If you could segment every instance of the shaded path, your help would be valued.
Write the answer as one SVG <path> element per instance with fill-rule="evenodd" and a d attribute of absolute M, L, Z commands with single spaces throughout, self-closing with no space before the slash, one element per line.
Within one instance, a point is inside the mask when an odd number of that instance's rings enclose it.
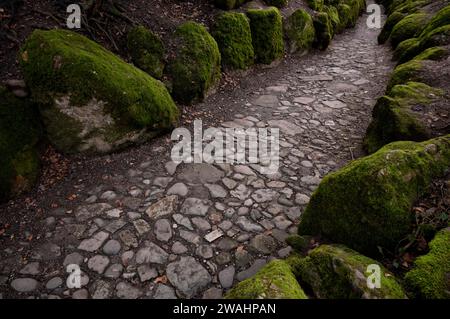
<path fill-rule="evenodd" d="M 254 166 L 170 165 L 170 144 L 165 136 L 147 145 L 119 154 L 86 160 L 84 166 L 76 168 L 67 180 L 49 190 L 41 190 L 38 197 L 32 200 L 20 221 L 12 222 L 21 234 L 13 238 L 4 236 L 1 241 L 0 278 L 0 294 L 4 297 L 125 298 L 218 297 L 233 284 L 252 275 L 271 258 L 284 257 L 291 251 L 283 241 L 289 233 L 296 233 L 296 224 L 311 195 L 323 176 L 361 154 L 361 143 L 376 98 L 382 94 L 391 67 L 389 50 L 376 44 L 377 30 L 368 30 L 363 17 L 356 28 L 336 37 L 327 51 L 298 58 L 289 58 L 273 70 L 257 70 L 243 80 L 238 90 L 217 93 L 195 109 L 204 111 L 206 123 L 214 123 L 218 117 L 226 118 L 224 126 L 264 127 L 268 125 L 280 127 L 282 167 L 277 174 L 266 176 L 257 173 Z M 67 289 L 65 283 L 67 277 L 66 264 L 79 264 L 83 272 L 81 289 Z M 11 204 L 4 214 L 20 214 L 19 205 Z M 25 241 L 32 234 L 33 240 Z"/>

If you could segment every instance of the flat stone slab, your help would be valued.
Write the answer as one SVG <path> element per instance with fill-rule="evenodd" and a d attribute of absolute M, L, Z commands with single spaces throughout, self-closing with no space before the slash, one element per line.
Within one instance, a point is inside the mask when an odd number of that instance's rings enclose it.
<path fill-rule="evenodd" d="M 180 172 L 178 178 L 188 183 L 193 184 L 197 184 L 216 183 L 224 177 L 224 172 L 210 164 L 202 163 L 197 164 L 187 164 L 179 168 Z"/>
<path fill-rule="evenodd" d="M 261 95 L 253 101 L 253 104 L 264 107 L 278 107 L 279 101 L 278 102 L 278 97 L 274 95 Z"/>
<path fill-rule="evenodd" d="M 192 257 L 181 257 L 180 260 L 169 264 L 166 270 L 167 276 L 171 284 L 188 298 L 192 297 L 198 293 L 211 282 L 211 277 L 207 270 L 198 262 Z"/>

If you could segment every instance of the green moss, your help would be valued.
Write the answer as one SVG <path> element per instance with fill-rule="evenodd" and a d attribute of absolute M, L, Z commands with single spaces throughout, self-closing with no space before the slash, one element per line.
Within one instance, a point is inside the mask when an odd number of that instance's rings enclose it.
<path fill-rule="evenodd" d="M 221 58 L 219 49 L 217 44 L 213 37 L 209 34 L 205 27 L 195 22 L 189 21 L 179 26 L 175 33 L 175 39 L 179 44 L 176 55 L 170 62 L 168 66 L 168 73 L 172 81 L 173 90 L 172 92 L 175 99 L 183 103 L 189 104 L 195 102 L 203 100 L 207 94 L 207 92 L 217 84 L 221 76 Z"/>
<path fill-rule="evenodd" d="M 396 48 L 393 55 L 393 60 L 400 60 L 411 47 L 416 46 L 417 46 L 419 42 L 417 38 L 409 38 L 411 39 L 407 39 L 399 43 Z"/>
<path fill-rule="evenodd" d="M 368 153 L 373 153 L 383 146 L 391 142 L 403 140 L 414 141 L 422 141 L 430 138 L 429 134 L 417 115 L 411 109 L 418 104 L 426 105 L 443 94 L 441 90 L 436 89 L 422 83 L 413 82 L 409 82 L 404 85 L 397 85 L 392 88 L 389 96 L 385 96 L 379 99 L 373 110 L 373 119 L 367 131 L 364 141 L 364 147 Z"/>
<path fill-rule="evenodd" d="M 313 46 L 321 50 L 325 50 L 329 45 L 333 37 L 331 21 L 327 13 L 323 12 L 320 12 L 313 16 L 313 22 L 315 30 L 316 36 Z"/>
<path fill-rule="evenodd" d="M 13 196 L 29 190 L 34 184 L 37 178 L 39 171 L 39 159 L 36 149 L 36 145 L 41 138 L 42 132 L 37 109 L 34 105 L 25 100 L 19 99 L 9 92 L 4 88 L 0 86 L 0 189 L 0 202 L 6 201 Z"/>
<path fill-rule="evenodd" d="M 281 260 L 274 260 L 265 266 L 253 277 L 243 281 L 233 288 L 226 294 L 225 299 L 307 299 L 307 298 L 292 272 L 290 265 L 286 262 Z"/>
<path fill-rule="evenodd" d="M 290 16 L 285 20 L 284 27 L 284 32 L 285 36 L 288 40 L 291 53 L 298 51 L 306 51 L 311 48 L 315 38 L 315 31 L 312 18 L 307 12 L 301 9 L 298 9 Z"/>
<path fill-rule="evenodd" d="M 418 61 L 427 60 L 433 60 L 438 61 L 447 58 L 450 54 L 449 49 L 444 47 L 430 47 L 415 57 L 414 56 L 414 60 Z"/>
<path fill-rule="evenodd" d="M 164 47 L 162 41 L 154 33 L 142 26 L 138 26 L 131 29 L 128 34 L 127 41 L 128 49 L 135 65 L 152 76 L 159 79 L 162 78 L 164 66 Z"/>
<path fill-rule="evenodd" d="M 411 209 L 416 199 L 421 196 L 434 178 L 441 177 L 450 164 L 450 135 L 430 140 L 422 143 L 406 142 L 391 143 L 372 155 L 353 161 L 342 169 L 325 177 L 313 195 L 301 219 L 298 230 L 299 235 L 321 235 L 335 242 L 344 244 L 362 253 L 372 256 L 378 255 L 379 247 L 393 251 L 400 240 L 410 233 L 413 220 Z"/>
<path fill-rule="evenodd" d="M 288 1 L 289 0 L 264 0 L 265 3 L 271 6 L 278 7 L 276 8 L 281 8 L 287 5 Z"/>
<path fill-rule="evenodd" d="M 213 36 L 217 42 L 222 58 L 222 66 L 235 69 L 246 69 L 254 63 L 254 52 L 249 21 L 245 15 L 241 13 L 225 13 L 218 16 L 215 22 L 212 33 Z"/>
<path fill-rule="evenodd" d="M 310 237 L 308 236 L 291 235 L 287 238 L 286 239 L 286 243 L 289 245 L 295 250 L 300 252 L 306 250 L 310 244 Z"/>
<path fill-rule="evenodd" d="M 307 3 L 310 8 L 317 11 L 322 11 L 323 9 L 324 4 L 324 0 L 307 0 Z"/>
<path fill-rule="evenodd" d="M 115 127 L 128 128 L 127 133 L 144 129 L 157 130 L 171 128 L 178 118 L 178 110 L 171 98 L 164 85 L 147 74 L 122 60 L 96 43 L 79 34 L 70 31 L 57 29 L 49 31 L 35 30 L 27 40 L 20 52 L 20 63 L 27 84 L 31 90 L 33 99 L 39 103 L 43 114 L 45 127 L 54 127 L 58 135 L 54 135 L 47 129 L 49 140 L 64 152 L 80 151 L 82 147 L 78 145 L 79 139 L 85 140 L 99 138 L 105 128 L 111 129 Z M 98 107 L 103 103 L 102 110 L 91 115 L 102 117 L 106 114 L 113 120 L 92 124 L 93 119 L 82 115 L 87 113 L 79 109 L 88 110 L 89 107 Z M 58 107 L 53 116 L 50 112 L 56 108 L 56 101 L 64 97 L 71 97 L 64 107 L 64 115 L 60 114 L 63 107 Z M 72 134 L 63 138 L 71 142 L 67 144 L 59 138 L 66 128 Z M 80 116 L 70 116 L 72 120 L 60 122 L 70 114 L 76 114 Z M 90 122 L 87 128 L 83 121 Z M 93 151 L 102 151 L 94 147 Z M 128 138 L 125 134 L 122 138 Z M 110 124 L 105 122 L 115 122 Z"/>
<path fill-rule="evenodd" d="M 301 281 L 309 285 L 317 298 L 334 299 L 405 299 L 406 295 L 394 276 L 385 269 L 381 264 L 346 247 L 341 245 L 323 245 L 313 249 L 305 259 L 298 261 L 297 274 Z M 380 268 L 380 288 L 370 289 L 367 285 L 367 277 L 373 273 L 367 271 L 369 265 L 378 265 Z"/>
<path fill-rule="evenodd" d="M 416 82 L 420 82 L 420 78 L 419 75 L 421 70 L 423 66 L 421 61 L 410 61 L 400 65 L 395 68 L 387 87 L 388 93 L 391 89 L 391 88 L 398 84 L 403 84 L 411 81 Z"/>
<path fill-rule="evenodd" d="M 428 254 L 419 257 L 415 260 L 413 269 L 405 275 L 405 281 L 407 288 L 411 290 L 415 297 L 427 299 L 450 299 L 450 228 L 446 228 L 438 232 L 435 238 L 430 242 L 429 246 L 430 250 Z"/>
<path fill-rule="evenodd" d="M 331 30 L 333 34 L 335 34 L 341 32 L 345 27 L 341 22 L 339 16 L 338 10 L 333 6 L 329 6 L 325 5 L 323 9 L 323 11 L 327 13 L 332 27 Z"/>
<path fill-rule="evenodd" d="M 344 28 L 349 27 L 351 27 L 354 23 L 351 14 L 352 10 L 350 6 L 346 4 L 339 4 L 337 8 L 338 9 L 339 19 L 341 23 L 341 24 Z"/>
<path fill-rule="evenodd" d="M 422 32 L 422 35 L 425 35 L 440 27 L 447 25 L 450 23 L 450 5 L 448 5 L 436 13 L 433 17 L 428 23 L 425 27 Z"/>
<path fill-rule="evenodd" d="M 415 13 L 405 17 L 396 24 L 392 30 L 390 37 L 391 43 L 395 49 L 399 43 L 409 38 L 413 38 L 421 32 L 429 19 L 429 15 L 422 13 Z"/>
<path fill-rule="evenodd" d="M 406 16 L 406 14 L 397 11 L 388 16 L 384 25 L 378 37 L 378 43 L 380 44 L 384 44 L 389 38 L 391 33 L 394 26 Z"/>
<path fill-rule="evenodd" d="M 247 12 L 248 18 L 249 16 L 252 35 L 252 41 L 255 52 L 257 62 L 265 64 L 269 64 L 273 61 L 283 56 L 284 52 L 284 46 L 281 14 L 277 8 L 273 7 L 265 10 L 252 9 Z"/>
<path fill-rule="evenodd" d="M 430 47 L 438 46 L 442 46 L 449 45 L 450 43 L 450 24 L 443 26 L 435 29 L 427 33 L 420 36 L 420 50 L 422 51 Z"/>

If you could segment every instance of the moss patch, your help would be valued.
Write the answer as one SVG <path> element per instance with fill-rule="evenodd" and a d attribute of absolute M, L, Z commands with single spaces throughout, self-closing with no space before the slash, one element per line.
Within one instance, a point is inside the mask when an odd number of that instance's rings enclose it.
<path fill-rule="evenodd" d="M 341 245 L 323 245 L 312 250 L 306 258 L 297 261 L 296 274 L 301 281 L 307 283 L 312 289 L 317 298 L 334 299 L 403 299 L 407 297 L 402 288 L 396 280 L 394 276 L 385 269 L 381 264 L 346 247 Z M 372 273 L 367 271 L 369 265 L 378 265 L 380 268 L 380 288 L 370 289 L 367 285 L 367 277 Z"/>
<path fill-rule="evenodd" d="M 221 75 L 221 58 L 219 49 L 216 42 L 203 25 L 190 21 L 179 26 L 175 32 L 175 36 L 178 46 L 176 56 L 170 61 L 167 69 L 172 82 L 173 89 L 172 93 L 175 99 L 183 103 L 190 104 L 204 99 L 208 91 L 216 85 L 220 79 Z"/>
<path fill-rule="evenodd" d="M 284 46 L 282 24 L 282 18 L 278 9 L 274 8 L 268 8 L 270 9 L 262 10 L 252 9 L 247 12 L 250 22 L 252 37 L 252 41 L 255 52 L 257 62 L 265 64 L 269 64 L 275 60 L 282 57 L 284 53 Z"/>
<path fill-rule="evenodd" d="M 389 96 L 385 96 L 379 99 L 373 110 L 373 119 L 367 131 L 364 141 L 364 146 L 367 152 L 372 153 L 388 143 L 401 140 L 416 141 L 423 141 L 431 137 L 427 130 L 425 124 L 421 122 L 421 113 L 415 113 L 412 109 L 417 105 L 427 105 L 432 101 L 440 97 L 443 93 L 441 90 L 433 88 L 425 84 L 416 82 L 407 82 L 406 84 L 393 86 Z"/>
<path fill-rule="evenodd" d="M 227 299 L 308 299 L 296 279 L 289 264 L 282 260 L 274 260 L 265 266 L 253 277 L 245 280 L 241 282 L 227 293 L 225 297 Z"/>
<path fill-rule="evenodd" d="M 393 250 L 398 242 L 410 232 L 413 218 L 411 208 L 415 200 L 421 196 L 433 179 L 442 176 L 450 164 L 450 135 L 421 143 L 407 142 L 398 142 L 389 144 L 370 156 L 365 157 L 352 162 L 340 170 L 325 177 L 313 195 L 302 217 L 299 227 L 299 235 L 321 235 L 335 242 L 344 244 L 362 253 L 372 256 L 379 254 L 379 247 Z"/>
<path fill-rule="evenodd" d="M 450 299 L 450 228 L 446 228 L 438 232 L 434 239 L 430 242 L 429 246 L 430 250 L 428 254 L 419 257 L 415 260 L 413 269 L 405 275 L 405 281 L 407 288 L 411 290 L 415 297 L 430 299 Z"/>
<path fill-rule="evenodd" d="M 33 99 L 39 103 L 44 122 L 47 128 L 48 137 L 52 143 L 64 152 L 90 151 L 97 152 L 110 151 L 122 144 L 122 141 L 131 141 L 129 134 L 135 139 L 137 132 L 166 129 L 173 126 L 178 116 L 178 110 L 171 98 L 164 85 L 147 74 L 122 60 L 96 43 L 79 34 L 70 31 L 57 29 L 49 31 L 35 30 L 27 40 L 20 53 L 20 62 L 26 82 L 31 90 Z M 118 139 L 111 145 L 106 145 L 111 131 L 124 133 L 117 135 Z"/>
<path fill-rule="evenodd" d="M 284 27 L 285 32 L 284 33 L 288 41 L 291 53 L 298 51 L 306 51 L 311 48 L 315 38 L 315 31 L 313 21 L 310 15 L 305 11 L 301 9 L 298 9 L 290 16 L 285 20 Z"/>
<path fill-rule="evenodd" d="M 212 34 L 218 44 L 222 59 L 222 66 L 233 69 L 246 69 L 254 63 L 254 52 L 249 21 L 245 15 L 241 13 L 223 13 L 217 17 L 213 29 Z"/>
<path fill-rule="evenodd" d="M 154 33 L 142 26 L 137 26 L 130 30 L 127 37 L 127 45 L 134 64 L 138 67 L 152 76 L 159 79 L 162 78 L 164 66 L 164 47 L 162 41 Z"/>
<path fill-rule="evenodd" d="M 329 45 L 331 41 L 333 36 L 332 29 L 332 25 L 329 17 L 327 13 L 323 12 L 319 12 L 313 16 L 313 22 L 315 30 L 316 37 L 314 42 L 314 46 L 320 50 L 325 50 Z"/>
<path fill-rule="evenodd" d="M 324 0 L 307 0 L 308 6 L 312 9 L 318 11 L 322 11 L 323 9 L 324 4 Z"/>
<path fill-rule="evenodd" d="M 388 16 L 388 17 L 378 37 L 378 43 L 380 44 L 384 44 L 389 38 L 391 33 L 394 26 L 406 16 L 406 14 L 399 12 L 395 12 Z"/>
<path fill-rule="evenodd" d="M 404 84 L 412 81 L 416 82 L 420 82 L 420 71 L 422 70 L 423 66 L 421 61 L 411 61 L 400 65 L 395 68 L 387 87 L 388 92 L 396 85 L 400 84 Z"/>
<path fill-rule="evenodd" d="M 0 189 L 0 202 L 5 201 L 16 195 L 29 190 L 34 184 L 37 178 L 39 171 L 39 159 L 36 149 L 36 145 L 41 138 L 42 132 L 37 109 L 36 106 L 25 100 L 19 99 L 9 92 L 4 88 L 0 86 Z"/>
<path fill-rule="evenodd" d="M 396 24 L 392 30 L 390 37 L 391 43 L 395 49 L 399 43 L 407 39 L 412 38 L 419 34 L 423 29 L 429 19 L 429 15 L 422 13 L 412 14 L 407 16 L 402 19 Z"/>

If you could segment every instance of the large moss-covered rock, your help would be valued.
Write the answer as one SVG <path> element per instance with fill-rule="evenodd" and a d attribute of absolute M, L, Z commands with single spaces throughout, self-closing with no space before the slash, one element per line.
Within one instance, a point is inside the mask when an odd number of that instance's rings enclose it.
<path fill-rule="evenodd" d="M 307 257 L 303 259 L 299 259 L 295 268 L 295 272 L 300 281 L 307 284 L 314 293 L 317 298 L 328 299 L 403 299 L 407 297 L 402 288 L 393 275 L 386 270 L 381 264 L 372 259 L 362 255 L 355 251 L 341 245 L 322 245 L 311 251 Z M 368 277 L 373 273 L 368 269 L 369 265 L 377 265 L 380 270 L 380 287 L 371 289 L 368 285 Z"/>
<path fill-rule="evenodd" d="M 429 244 L 430 251 L 426 255 L 418 257 L 415 261 L 413 269 L 406 274 L 405 279 L 406 286 L 412 293 L 415 297 L 429 299 L 450 299 L 450 228 L 446 228 L 438 232 L 433 240 Z"/>
<path fill-rule="evenodd" d="M 423 67 L 423 61 L 413 61 L 408 62 L 400 65 L 395 68 L 387 87 L 388 93 L 394 85 L 403 84 L 413 81 L 416 82 L 420 82 L 421 79 L 420 74 Z"/>
<path fill-rule="evenodd" d="M 284 48 L 282 18 L 281 14 L 277 8 L 272 7 L 268 9 L 254 9 L 248 10 L 247 15 L 250 19 L 250 23 L 252 36 L 252 40 L 257 62 L 265 64 L 269 64 L 275 60 L 281 58 L 284 53 Z"/>
<path fill-rule="evenodd" d="M 297 281 L 295 276 L 292 271 L 291 266 L 286 261 L 280 260 L 274 260 L 265 266 L 254 276 L 241 282 L 228 292 L 225 297 L 227 299 L 308 299 Z"/>
<path fill-rule="evenodd" d="M 248 19 L 243 13 L 232 13 L 227 12 L 220 15 L 216 18 L 213 29 L 212 34 L 218 44 L 222 59 L 222 65 L 227 68 L 236 69 L 246 69 L 254 63 L 254 51 L 252 41 L 250 26 Z"/>
<path fill-rule="evenodd" d="M 320 12 L 313 15 L 313 22 L 315 30 L 316 37 L 313 45 L 320 50 L 325 50 L 330 44 L 333 37 L 332 25 L 329 17 L 327 13 L 323 12 Z"/>
<path fill-rule="evenodd" d="M 134 64 L 138 67 L 152 76 L 159 79 L 162 78 L 164 66 L 164 45 L 158 36 L 143 26 L 137 26 L 130 30 L 127 37 L 127 45 Z"/>
<path fill-rule="evenodd" d="M 298 8 L 292 15 L 285 19 L 284 26 L 284 34 L 288 41 L 289 45 L 289 49 L 291 53 L 297 52 L 298 51 L 303 52 L 308 50 L 311 48 L 315 38 L 315 31 L 313 21 L 311 16 L 304 10 Z"/>
<path fill-rule="evenodd" d="M 172 127 L 178 116 L 178 110 L 171 98 L 164 85 L 147 74 L 122 60 L 96 43 L 79 34 L 65 30 L 54 30 L 48 31 L 36 30 L 26 41 L 20 53 L 20 62 L 26 82 L 31 90 L 33 99 L 40 104 L 40 111 L 49 140 L 61 151 L 69 153 L 80 152 L 110 152 L 130 144 L 146 140 L 151 137 L 158 131 Z"/>
<path fill-rule="evenodd" d="M 177 51 L 175 57 L 170 60 L 168 66 L 168 74 L 172 82 L 172 94 L 176 100 L 188 104 L 203 100 L 206 96 L 209 90 L 216 86 L 221 77 L 221 58 L 219 48 L 216 42 L 203 25 L 190 21 L 179 26 L 175 32 L 175 42 L 177 46 Z"/>
<path fill-rule="evenodd" d="M 324 0 L 307 0 L 307 2 L 310 8 L 317 11 L 322 11 L 323 9 L 324 4 Z"/>
<path fill-rule="evenodd" d="M 29 190 L 34 184 L 37 178 L 39 171 L 39 158 L 36 150 L 36 146 L 41 137 L 41 127 L 36 106 L 23 99 L 18 99 L 4 88 L 0 86 L 0 187 L 0 202 L 5 201 L 14 196 Z"/>
<path fill-rule="evenodd" d="M 373 119 L 367 130 L 364 142 L 365 149 L 369 153 L 373 153 L 383 146 L 391 142 L 404 140 L 413 141 L 424 141 L 432 136 L 431 132 L 428 128 L 428 124 L 422 113 L 430 112 L 428 106 L 435 100 L 442 98 L 443 94 L 442 90 L 436 89 L 422 83 L 414 82 L 408 82 L 405 84 L 393 86 L 389 96 L 385 96 L 380 98 L 374 108 L 373 113 Z"/>
<path fill-rule="evenodd" d="M 428 23 L 425 27 L 422 32 L 423 35 L 427 34 L 440 27 L 450 24 L 450 5 L 448 5 L 436 13 Z"/>
<path fill-rule="evenodd" d="M 323 11 L 327 13 L 332 27 L 331 30 L 333 34 L 335 34 L 341 32 L 345 27 L 345 25 L 342 25 L 337 8 L 333 6 L 324 5 Z"/>
<path fill-rule="evenodd" d="M 380 44 L 384 44 L 389 38 L 391 33 L 394 26 L 406 16 L 406 14 L 399 12 L 395 12 L 388 16 L 388 17 L 379 35 L 378 36 L 378 43 Z"/>
<path fill-rule="evenodd" d="M 434 178 L 441 177 L 450 165 L 450 135 L 420 143 L 410 142 L 398 142 L 387 145 L 374 154 L 354 161 L 340 170 L 325 177 L 311 198 L 310 202 L 302 216 L 298 229 L 299 235 L 321 235 L 337 243 L 341 243 L 366 255 L 373 256 L 379 254 L 379 248 L 393 250 L 401 239 L 410 233 L 414 217 L 411 211 L 412 206 L 416 199 L 421 196 Z"/>
<path fill-rule="evenodd" d="M 426 24 L 429 19 L 429 15 L 422 13 L 417 13 L 406 16 L 402 19 L 396 24 L 392 30 L 390 37 L 391 43 L 395 49 L 399 43 L 407 39 L 412 38 L 421 33 Z"/>

